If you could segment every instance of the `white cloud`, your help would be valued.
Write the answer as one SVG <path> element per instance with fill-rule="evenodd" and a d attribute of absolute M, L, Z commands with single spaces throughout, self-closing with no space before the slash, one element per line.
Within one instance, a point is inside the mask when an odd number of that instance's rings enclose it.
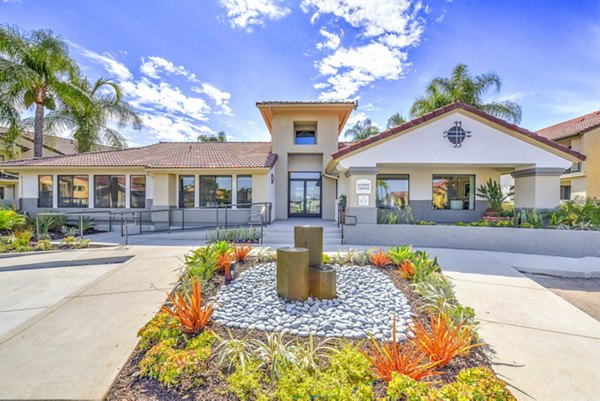
<path fill-rule="evenodd" d="M 326 48 L 334 50 L 340 46 L 341 40 L 341 36 L 334 33 L 329 32 L 325 29 L 321 27 L 320 33 L 326 40 L 317 44 L 316 46 L 318 49 L 322 49 Z"/>
<path fill-rule="evenodd" d="M 138 111 L 144 122 L 144 131 L 148 132 L 153 140 L 175 140 L 180 141 L 195 140 L 199 134 L 214 134 L 213 130 L 207 125 L 212 115 L 219 114 L 232 114 L 229 104 L 231 94 L 218 88 L 210 83 L 201 81 L 195 74 L 182 66 L 177 66 L 169 60 L 155 56 L 142 58 L 139 69 L 142 77 L 136 79 L 125 65 L 109 54 L 99 54 L 76 45 L 71 45 L 85 58 L 101 65 L 120 85 L 127 101 Z M 174 76 L 184 77 L 179 87 L 169 80 Z M 124 132 L 136 143 L 132 129 Z"/>
<path fill-rule="evenodd" d="M 348 49 L 344 48 L 339 49 L 315 64 L 319 73 L 326 78 L 327 86 L 321 88 L 325 89 L 321 94 L 320 98 L 324 100 L 349 99 L 357 93 L 359 89 L 380 79 L 398 79 L 403 73 L 405 66 L 406 53 L 399 50 L 390 48 L 380 43 L 372 43 L 367 45 Z"/>
<path fill-rule="evenodd" d="M 322 16 L 329 15 L 342 20 L 358 30 L 358 34 L 352 37 L 354 41 L 351 46 L 342 46 L 342 38 L 321 27 L 320 32 L 327 40 L 316 44 L 319 50 L 330 50 L 330 53 L 314 63 L 323 82 L 318 82 L 313 86 L 321 91 L 320 98 L 326 100 L 358 98 L 361 89 L 379 80 L 393 80 L 401 78 L 408 66 L 407 55 L 408 48 L 418 45 L 424 30 L 424 21 L 421 15 L 430 12 L 419 0 L 399 0 L 395 1 L 385 0 L 302 0 L 301 7 L 307 13 L 312 13 L 311 21 L 316 24 Z"/>
<path fill-rule="evenodd" d="M 283 5 L 283 0 L 220 0 L 220 5 L 227 10 L 227 15 L 230 25 L 234 28 L 242 28 L 251 31 L 253 25 L 264 25 L 264 20 L 276 20 L 284 17 L 289 14 L 291 10 Z"/>

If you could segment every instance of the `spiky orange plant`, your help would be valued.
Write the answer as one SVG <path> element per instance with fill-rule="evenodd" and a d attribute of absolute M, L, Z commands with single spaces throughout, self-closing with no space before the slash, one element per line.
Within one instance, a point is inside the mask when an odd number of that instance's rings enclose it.
<path fill-rule="evenodd" d="M 446 365 L 456 356 L 468 354 L 472 348 L 482 345 L 479 343 L 475 342 L 476 336 L 472 328 L 462 323 L 455 325 L 447 314 L 443 312 L 435 312 L 431 308 L 429 312 L 430 318 L 430 330 L 421 322 L 417 321 L 414 326 L 415 337 L 412 340 L 416 347 L 428 357 L 432 362 L 438 363 L 441 368 Z"/>
<path fill-rule="evenodd" d="M 387 253 L 380 247 L 377 252 L 374 252 L 369 255 L 370 260 L 373 265 L 377 267 L 383 267 L 392 264 L 392 262 L 389 257 Z"/>
<path fill-rule="evenodd" d="M 233 253 L 229 252 L 227 253 L 219 254 L 217 257 L 217 269 L 222 271 L 226 271 L 231 268 L 231 263 L 234 262 L 234 257 Z"/>
<path fill-rule="evenodd" d="M 405 260 L 400 264 L 399 268 L 400 270 L 400 274 L 405 278 L 409 280 L 412 279 L 415 273 L 414 265 L 411 261 L 407 260 Z"/>
<path fill-rule="evenodd" d="M 190 293 L 185 288 L 174 296 L 168 293 L 167 294 L 169 301 L 173 304 L 171 308 L 164 306 L 161 309 L 170 314 L 179 321 L 184 331 L 191 334 L 197 333 L 206 326 L 211 316 L 214 306 L 214 302 L 202 307 L 202 292 L 200 279 L 190 278 Z"/>
<path fill-rule="evenodd" d="M 394 314 L 392 330 L 392 340 L 385 340 L 380 343 L 370 334 L 370 338 L 372 345 L 370 351 L 360 351 L 369 361 L 372 365 L 372 371 L 378 377 L 389 382 L 392 378 L 392 372 L 403 374 L 416 380 L 419 380 L 425 377 L 437 374 L 434 370 L 437 364 L 427 362 L 425 356 L 413 343 L 408 341 L 402 343 L 396 342 L 396 318 Z"/>
<path fill-rule="evenodd" d="M 254 248 L 250 245 L 247 245 L 241 244 L 237 246 L 233 244 L 232 248 L 235 258 L 236 261 L 242 263 L 246 260 L 249 254 L 252 250 Z"/>

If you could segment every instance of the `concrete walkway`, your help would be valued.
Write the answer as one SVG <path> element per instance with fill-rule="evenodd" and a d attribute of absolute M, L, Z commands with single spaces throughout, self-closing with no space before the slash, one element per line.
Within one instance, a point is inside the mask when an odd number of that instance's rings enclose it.
<path fill-rule="evenodd" d="M 600 323 L 580 310 L 517 271 L 514 265 L 527 268 L 529 264 L 539 268 L 543 261 L 550 263 L 550 267 L 566 263 L 568 258 L 556 258 L 530 255 L 525 258 L 520 255 L 472 251 L 440 249 L 426 249 L 437 256 L 441 265 L 454 280 L 458 297 L 463 304 L 473 307 L 481 323 L 479 332 L 483 340 L 490 345 L 494 369 L 502 379 L 506 380 L 519 400 L 568 401 L 597 401 L 600 397 L 600 371 L 597 367 L 600 356 Z M 572 265 L 582 261 L 570 261 Z"/>
<path fill-rule="evenodd" d="M 137 342 L 136 331 L 154 315 L 165 299 L 165 290 L 170 290 L 176 281 L 180 264 L 179 259 L 190 247 L 144 247 L 140 246 L 111 249 L 98 249 L 86 251 L 84 257 L 95 259 L 121 256 L 134 257 L 107 272 L 79 290 L 41 312 L 31 319 L 0 336 L 0 399 L 50 399 L 73 400 L 102 400 L 109 389 L 114 379 L 129 357 Z M 48 262 L 60 258 L 61 253 L 27 257 L 29 261 Z M 25 260 L 17 257 L 12 260 L 15 265 L 22 264 Z M 12 262 L 2 258 L 0 265 Z"/>

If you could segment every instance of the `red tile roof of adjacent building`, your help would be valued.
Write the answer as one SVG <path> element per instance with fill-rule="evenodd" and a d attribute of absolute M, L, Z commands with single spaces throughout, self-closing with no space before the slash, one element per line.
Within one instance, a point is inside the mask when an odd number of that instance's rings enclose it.
<path fill-rule="evenodd" d="M 561 145 L 554 141 L 501 119 L 488 114 L 472 106 L 459 102 L 454 102 L 452 104 L 442 107 L 417 118 L 363 140 L 342 148 L 332 154 L 332 159 L 337 159 L 343 156 L 354 152 L 371 144 L 390 137 L 409 129 L 420 125 L 434 118 L 458 109 L 462 109 L 506 128 L 512 131 L 554 148 L 562 152 L 576 157 L 581 160 L 585 160 L 586 156 L 565 146 Z"/>
<path fill-rule="evenodd" d="M 600 126 L 600 110 L 575 118 L 563 122 L 538 130 L 536 133 L 546 138 L 553 140 L 560 140 L 572 136 L 582 134 Z"/>
<path fill-rule="evenodd" d="M 277 155 L 271 153 L 271 142 L 161 142 L 149 146 L 120 150 L 97 152 L 60 156 L 18 160 L 0 163 L 0 168 L 6 168 L 24 166 L 50 167 L 55 166 L 80 166 L 99 167 L 122 166 L 136 166 L 150 168 L 271 168 L 277 159 Z"/>

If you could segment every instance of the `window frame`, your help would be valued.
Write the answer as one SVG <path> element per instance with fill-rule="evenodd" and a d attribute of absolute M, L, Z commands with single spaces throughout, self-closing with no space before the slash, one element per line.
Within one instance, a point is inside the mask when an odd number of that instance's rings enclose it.
<path fill-rule="evenodd" d="M 126 204 L 127 190 L 126 186 L 127 180 L 126 175 L 119 175 L 102 174 L 98 175 L 94 175 L 94 208 L 100 208 L 119 209 L 126 208 Z M 122 177 L 124 185 L 123 188 L 123 206 L 116 206 L 112 204 L 112 197 L 113 177 Z M 98 187 L 97 180 L 100 177 L 108 177 L 108 206 L 98 206 L 99 200 L 97 188 Z"/>
<path fill-rule="evenodd" d="M 198 183 L 199 199 L 199 206 L 202 207 L 232 207 L 233 201 L 233 175 L 219 175 L 211 174 L 209 175 L 199 175 Z M 217 192 L 220 188 L 218 182 L 218 178 L 229 178 L 230 182 L 230 194 L 228 203 L 219 203 L 217 199 Z M 210 199 L 210 189 L 207 193 L 209 196 L 208 202 L 203 202 L 203 178 L 212 178 L 216 186 L 214 192 L 214 199 Z"/>
<path fill-rule="evenodd" d="M 406 204 L 403 206 L 399 206 L 403 209 L 410 205 L 410 174 L 405 174 L 400 173 L 396 174 L 377 174 L 375 181 L 375 203 L 377 208 L 385 208 L 385 206 L 379 204 L 378 197 L 378 179 L 400 179 L 400 177 L 405 177 L 407 182 L 407 187 Z"/>
<path fill-rule="evenodd" d="M 147 176 L 138 174 L 139 175 L 130 175 L 129 196 L 130 202 L 129 204 L 130 208 L 137 209 L 142 209 L 146 208 L 147 190 Z M 141 191 L 134 191 L 133 189 L 134 185 L 133 180 L 134 182 L 134 178 L 142 178 L 144 179 L 143 202 L 143 206 L 134 206 L 134 193 L 143 192 Z"/>
<path fill-rule="evenodd" d="M 250 208 L 252 203 L 253 191 L 253 175 L 243 174 L 241 175 L 237 175 L 236 178 L 236 204 L 238 208 Z M 247 202 L 240 202 L 240 187 L 239 182 L 240 178 L 249 178 L 250 180 L 250 200 Z M 240 207 L 240 204 L 244 204 L 242 205 Z"/>
<path fill-rule="evenodd" d="M 82 175 L 73 174 L 69 175 L 57 175 L 57 192 L 58 197 L 57 202 L 57 206 L 60 208 L 89 208 L 89 186 L 90 184 L 89 175 Z M 86 200 L 85 205 L 74 205 L 74 199 L 79 199 L 74 197 L 75 187 L 75 179 L 77 176 L 80 179 L 85 177 L 85 181 L 87 182 L 87 198 L 80 198 Z M 70 204 L 65 204 L 61 195 L 60 186 L 61 182 L 61 178 L 68 178 L 69 176 L 71 179 L 71 195 L 68 199 L 70 200 Z"/>
<path fill-rule="evenodd" d="M 296 128 L 294 131 L 294 145 L 305 146 L 317 145 L 317 130 L 315 129 L 304 129 Z M 299 143 L 298 141 L 298 137 L 299 139 L 298 133 L 312 133 L 312 136 L 302 136 L 299 138 L 313 138 L 313 142 L 311 143 Z"/>
<path fill-rule="evenodd" d="M 43 175 L 38 175 L 38 208 L 53 208 L 54 206 L 54 176 L 50 174 L 41 174 Z M 41 191 L 41 178 L 44 177 L 49 177 L 50 179 L 50 191 L 45 191 Z M 41 198 L 42 200 L 41 194 L 44 193 L 49 193 L 50 194 L 49 199 L 50 199 L 49 206 L 45 205 L 42 205 Z"/>
<path fill-rule="evenodd" d="M 195 197 L 196 187 L 198 184 L 196 179 L 196 175 L 178 175 L 178 208 L 195 208 Z M 182 179 L 190 177 L 193 179 L 193 185 L 191 191 L 183 189 L 182 184 Z M 185 206 L 184 194 L 188 194 L 192 193 L 192 206 Z"/>
<path fill-rule="evenodd" d="M 476 174 L 455 174 L 451 173 L 447 174 L 441 173 L 443 174 L 432 174 L 431 201 L 431 209 L 435 211 L 472 211 L 476 210 L 477 193 L 476 192 Z M 473 177 L 472 182 L 469 182 L 470 187 L 469 190 L 469 208 L 455 209 L 450 208 L 450 199 L 448 199 L 448 208 L 435 208 L 433 195 L 434 195 L 434 180 L 437 178 L 452 178 L 454 177 Z M 471 193 L 473 198 L 473 206 L 471 209 L 470 205 Z"/>

